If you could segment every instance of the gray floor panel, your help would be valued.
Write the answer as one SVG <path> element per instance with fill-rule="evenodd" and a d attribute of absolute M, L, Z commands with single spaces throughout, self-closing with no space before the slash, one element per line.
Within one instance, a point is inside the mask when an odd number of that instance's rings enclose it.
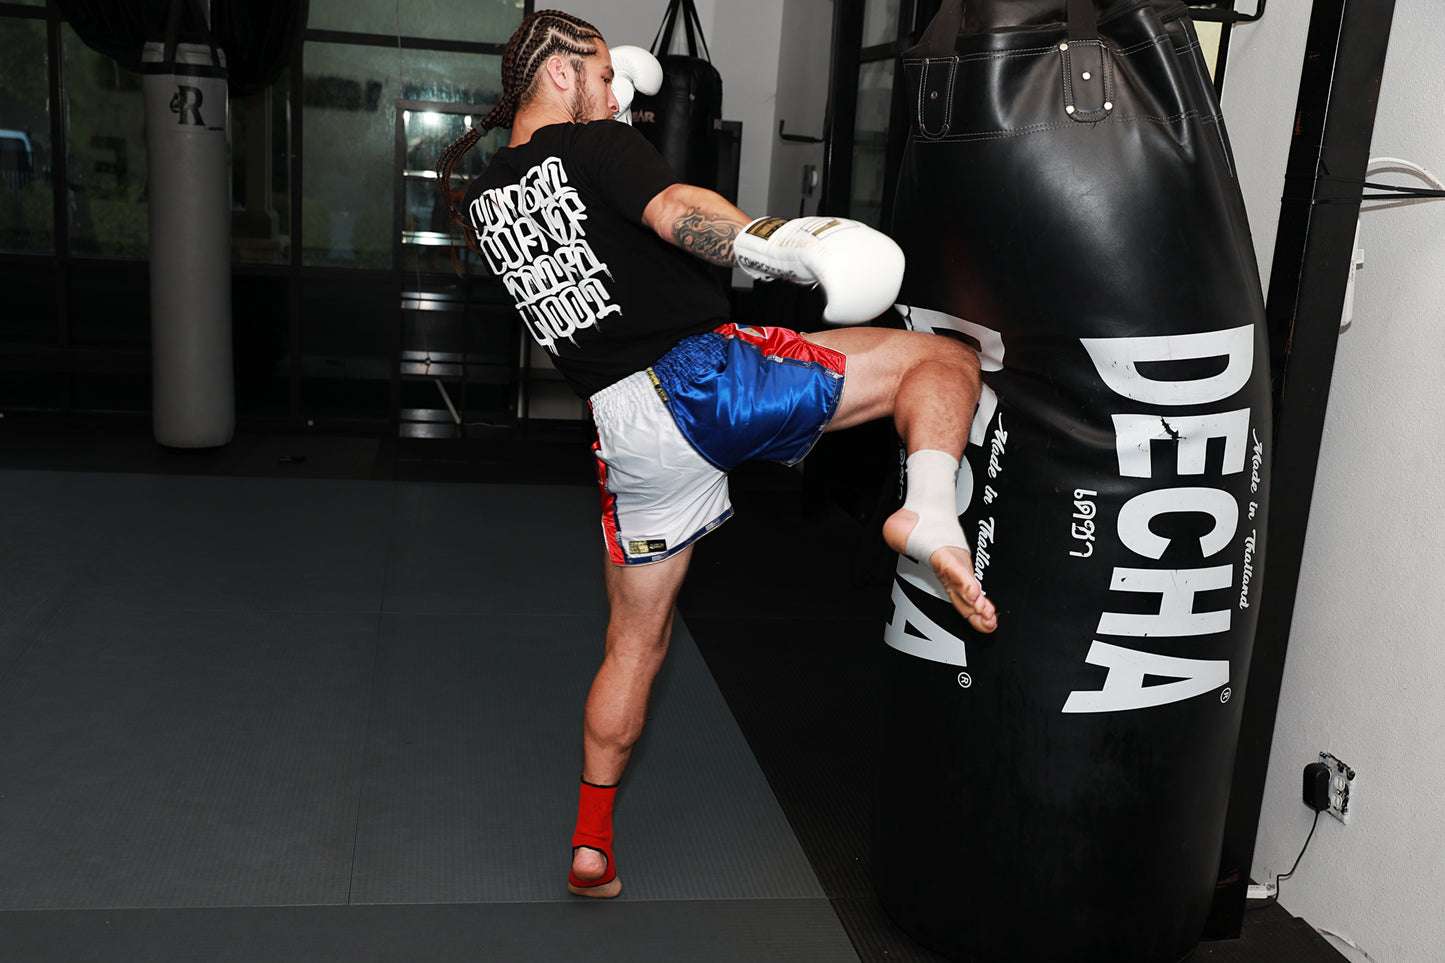
<path fill-rule="evenodd" d="M 575 815 L 582 701 L 600 649 L 605 620 L 601 615 L 548 617 L 449 615 L 385 615 L 367 752 L 366 781 L 359 824 L 352 902 L 543 900 L 565 895 L 566 848 Z"/>
<path fill-rule="evenodd" d="M 0 957 L 12 959 L 553 959 L 590 950 L 625 959 L 848 959 L 852 951 L 812 869 L 681 619 L 616 815 L 623 896 L 604 905 L 565 894 L 568 842 L 575 813 L 583 698 L 601 656 L 606 613 L 596 493 L 592 488 L 0 471 L 0 501 L 15 507 L 0 566 Z"/>
<path fill-rule="evenodd" d="M 580 766 L 580 720 L 583 700 L 601 652 L 603 617 L 498 616 L 484 619 L 463 615 L 386 617 L 368 751 L 366 789 L 359 826 L 353 902 L 566 900 L 565 875 Z M 679 624 L 668 664 L 654 692 L 650 727 L 620 797 L 615 821 L 625 900 L 819 897 L 822 890 L 683 625 Z"/>
<path fill-rule="evenodd" d="M 15 662 L 20 659 L 33 643 L 35 632 L 46 622 L 43 613 L 31 614 L 27 612 L 23 622 L 18 615 L 13 618 L 6 616 L 6 621 L 0 623 L 0 680 L 4 679 Z"/>
<path fill-rule="evenodd" d="M 375 655 L 375 615 L 120 611 L 94 607 L 62 612 L 0 686 L 0 908 L 170 906 L 343 902 L 347 895 L 371 668 Z"/>
<path fill-rule="evenodd" d="M 765 960 L 771 963 L 844 963 L 858 958 L 826 900 L 710 900 L 690 902 L 594 902 L 577 899 L 570 902 L 455 905 L 244 908 L 102 912 L 0 912 L 0 935 L 10 960 L 23 963 L 84 960 L 88 963 L 257 963 L 393 963 L 410 960 L 431 963 L 554 963 L 559 960 L 616 960 L 631 963 L 734 963 Z"/>
<path fill-rule="evenodd" d="M 635 752 L 619 798 L 616 820 L 619 868 L 628 873 L 623 895 L 657 900 L 822 897 L 822 888 L 774 795 L 685 626 L 679 618 L 667 664 L 654 690 L 648 730 Z"/>
<path fill-rule="evenodd" d="M 399 483 L 384 605 L 387 612 L 525 612 L 541 614 L 586 614 L 606 611 L 603 581 L 604 550 L 600 522 L 600 502 L 596 490 L 582 486 L 524 486 Z"/>
<path fill-rule="evenodd" d="M 98 554 L 111 542 L 116 520 L 115 508 L 97 503 L 97 495 L 104 491 L 105 479 L 62 472 L 0 471 L 0 512 L 4 534 L 0 541 L 0 678 L 4 677 L 7 665 L 20 653 L 53 615 L 79 579 L 91 571 Z"/>
<path fill-rule="evenodd" d="M 868 682 L 816 671 L 816 658 L 844 659 L 827 624 L 803 626 L 871 552 L 851 527 L 815 530 L 795 512 L 796 478 L 758 475 L 740 488 L 739 519 L 759 519 L 737 539 L 702 543 L 684 600 L 727 702 L 683 623 L 653 699 L 650 725 L 619 797 L 617 850 L 625 891 L 614 901 L 565 896 L 566 845 L 574 813 L 582 699 L 600 653 L 604 605 L 595 489 L 564 484 L 581 464 L 527 443 L 436 450 L 430 441 L 403 453 L 389 440 L 277 438 L 200 454 L 159 448 L 144 429 L 121 441 L 103 429 L 0 446 L 0 602 L 0 958 L 4 963 L 451 960 L 816 961 L 936 959 L 889 922 L 850 858 L 867 801 L 856 783 L 819 796 L 814 771 L 831 759 L 845 770 L 858 747 L 837 734 L 834 686 L 850 712 Z M 1247 963 L 1343 959 L 1308 926 L 1276 905 L 1246 915 L 1242 938 L 1203 945 L 1190 959 Z M 781 579 L 816 600 L 799 615 L 796 593 L 753 593 L 739 609 L 737 578 L 760 578 L 752 544 L 806 542 L 830 560 L 816 592 L 786 571 Z M 778 791 L 776 798 L 728 707 L 733 705 Z M 778 802 L 800 826 L 816 875 Z M 760 642 L 760 624 L 788 619 Z"/>
<path fill-rule="evenodd" d="M 95 601 L 115 606 L 142 608 L 286 609 L 293 611 L 377 611 L 385 569 L 388 521 L 395 492 L 388 483 L 224 477 L 130 476 L 150 484 L 114 510 L 122 513 L 111 544 L 97 561 L 93 575 L 81 588 Z"/>

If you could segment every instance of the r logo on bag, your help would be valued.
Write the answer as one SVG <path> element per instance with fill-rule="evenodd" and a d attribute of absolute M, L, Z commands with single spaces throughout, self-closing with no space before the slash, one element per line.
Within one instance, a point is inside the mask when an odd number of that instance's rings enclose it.
<path fill-rule="evenodd" d="M 178 124 L 202 127 L 206 126 L 200 114 L 200 108 L 204 99 L 202 91 L 199 87 L 187 85 L 177 85 L 177 89 L 170 102 L 169 108 L 172 113 L 178 114 Z"/>

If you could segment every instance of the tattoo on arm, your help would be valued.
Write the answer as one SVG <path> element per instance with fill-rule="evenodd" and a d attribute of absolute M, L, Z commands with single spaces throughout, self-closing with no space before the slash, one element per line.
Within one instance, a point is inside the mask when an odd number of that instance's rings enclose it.
<path fill-rule="evenodd" d="M 676 243 L 685 250 L 710 263 L 725 267 L 733 266 L 735 259 L 733 243 L 742 226 L 723 215 L 706 211 L 699 207 L 692 207 L 673 221 L 672 230 Z"/>

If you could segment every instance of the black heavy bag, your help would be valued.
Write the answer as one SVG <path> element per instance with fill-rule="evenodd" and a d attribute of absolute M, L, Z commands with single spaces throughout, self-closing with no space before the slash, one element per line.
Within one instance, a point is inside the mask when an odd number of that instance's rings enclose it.
<path fill-rule="evenodd" d="M 1259 600 L 1271 422 L 1263 302 L 1247 224 L 1218 107 L 1184 3 L 1160 0 L 947 0 L 919 44 L 903 56 L 913 118 L 890 230 L 909 256 L 901 308 L 911 328 L 960 334 L 980 346 L 986 386 L 957 490 L 977 574 L 1001 613 L 996 634 L 974 634 L 949 606 L 926 568 L 900 561 L 886 634 L 884 756 L 875 862 L 882 901 L 916 939 L 966 961 L 1179 961 L 1199 942 L 1216 884 L 1231 770 Z"/>
<path fill-rule="evenodd" d="M 633 124 L 658 149 L 680 179 L 687 183 L 714 189 L 718 186 L 718 144 L 717 123 L 722 117 L 722 82 L 720 74 L 712 64 L 693 0 L 671 0 L 650 50 L 663 67 L 663 84 L 655 95 L 636 95 L 633 104 Z M 669 53 L 679 18 L 685 30 L 687 54 Z M 703 56 L 698 56 L 700 44 Z"/>

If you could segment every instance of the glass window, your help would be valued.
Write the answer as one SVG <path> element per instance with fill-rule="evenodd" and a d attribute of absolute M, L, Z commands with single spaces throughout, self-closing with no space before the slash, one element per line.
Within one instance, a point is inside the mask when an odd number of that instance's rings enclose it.
<path fill-rule="evenodd" d="M 400 5 L 396 0 L 310 0 L 307 25 L 310 29 L 372 33 L 394 36 L 421 37 L 483 43 L 505 43 L 524 16 L 524 0 L 414 0 Z"/>
<path fill-rule="evenodd" d="M 48 103 L 48 59 L 46 49 L 46 25 L 42 20 L 0 20 L 0 113 L 0 250 L 40 252 L 54 251 L 54 217 L 51 181 L 52 157 Z"/>
<path fill-rule="evenodd" d="M 64 26 L 62 47 L 68 155 L 66 161 L 70 249 L 73 253 L 144 257 L 148 252 L 147 158 L 144 134 L 144 110 L 140 75 L 124 70 L 114 60 L 86 47 L 68 26 Z"/>
<path fill-rule="evenodd" d="M 890 59 L 862 64 L 859 71 L 858 94 L 854 137 L 850 216 L 874 227 L 880 227 L 885 189 L 885 173 L 894 70 L 894 61 Z"/>
<path fill-rule="evenodd" d="M 436 161 L 442 150 L 482 117 L 480 112 L 467 113 L 443 104 L 418 104 L 403 112 L 403 135 L 406 141 L 403 176 L 404 186 L 404 205 L 402 216 L 403 268 L 408 271 L 417 270 L 452 274 L 452 249 L 455 245 L 458 266 L 468 273 L 486 273 L 480 258 L 468 249 L 439 194 L 435 169 Z M 511 131 L 499 129 L 490 132 L 454 164 L 450 188 L 458 205 L 468 183 L 484 169 L 497 149 L 506 144 Z"/>
<path fill-rule="evenodd" d="M 899 0 L 865 0 L 862 47 L 894 42 L 898 35 Z"/>
<path fill-rule="evenodd" d="M 290 172 L 289 71 L 285 71 L 271 88 L 240 98 L 231 97 L 230 113 L 232 199 L 232 254 L 236 262 L 282 264 L 289 263 L 290 219 Z"/>
<path fill-rule="evenodd" d="M 305 50 L 302 218 L 301 222 L 304 264 L 390 269 L 393 265 L 393 217 L 396 171 L 396 103 L 397 99 L 473 104 L 490 109 L 500 93 L 500 56 L 308 43 Z M 422 169 L 435 165 L 435 155 L 423 156 L 408 159 Z"/>

